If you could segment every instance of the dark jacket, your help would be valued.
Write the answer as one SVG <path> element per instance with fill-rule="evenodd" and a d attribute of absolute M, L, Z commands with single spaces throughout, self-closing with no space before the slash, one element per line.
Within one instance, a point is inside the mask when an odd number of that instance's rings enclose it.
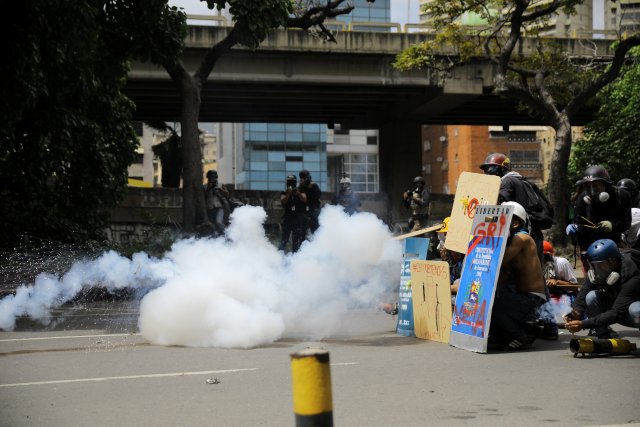
<path fill-rule="evenodd" d="M 586 250 L 590 244 L 599 239 L 610 239 L 617 243 L 621 241 L 622 234 L 631 227 L 631 213 L 629 193 L 625 190 L 608 187 L 607 191 L 611 197 L 606 202 L 592 201 L 589 205 L 583 198 L 588 195 L 584 191 L 576 200 L 575 210 L 576 216 L 573 223 L 578 224 L 577 240 L 579 245 L 582 250 Z M 605 220 L 612 222 L 612 231 L 609 233 L 592 228 L 590 223 L 595 224 Z"/>
<path fill-rule="evenodd" d="M 589 329 L 598 326 L 606 326 L 618 323 L 623 320 L 627 313 L 630 305 L 636 301 L 640 301 L 640 270 L 629 252 L 622 252 L 622 257 L 621 276 L 617 283 L 613 285 L 596 285 L 591 283 L 587 277 L 579 292 L 573 305 L 574 310 L 580 314 L 585 313 L 587 308 L 586 301 L 586 297 L 589 292 L 595 290 L 602 290 L 608 294 L 614 302 L 608 310 L 596 316 L 582 321 L 583 329 Z"/>

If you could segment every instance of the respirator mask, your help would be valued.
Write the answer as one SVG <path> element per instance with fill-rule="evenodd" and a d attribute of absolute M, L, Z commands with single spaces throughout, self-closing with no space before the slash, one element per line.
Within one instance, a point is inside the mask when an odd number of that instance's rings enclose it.
<path fill-rule="evenodd" d="M 618 282 L 620 278 L 620 274 L 614 270 L 612 262 L 608 260 L 603 260 L 605 261 L 588 262 L 589 268 L 587 275 L 591 283 L 601 285 L 605 284 L 611 286 Z"/>
<path fill-rule="evenodd" d="M 608 192 L 605 191 L 606 189 L 605 185 L 599 181 L 595 181 L 587 183 L 586 187 L 586 191 L 587 195 L 583 197 L 584 202 L 589 206 L 595 200 L 603 203 L 609 200 L 610 196 Z"/>

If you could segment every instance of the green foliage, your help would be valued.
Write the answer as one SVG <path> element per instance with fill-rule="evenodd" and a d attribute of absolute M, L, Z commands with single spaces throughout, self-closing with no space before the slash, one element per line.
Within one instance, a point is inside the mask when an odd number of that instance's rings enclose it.
<path fill-rule="evenodd" d="M 284 26 L 290 14 L 292 14 L 294 9 L 294 2 L 290 0 L 207 0 L 207 6 L 211 9 L 217 8 L 219 10 L 228 5 L 229 11 L 233 17 L 235 30 L 238 32 L 238 39 L 239 43 L 250 48 L 257 48 L 260 43 L 266 38 L 267 32 L 271 29 Z"/>
<path fill-rule="evenodd" d="M 4 56 L 0 69 L 2 75 L 0 116 L 4 125 L 0 129 L 0 240 L 5 243 L 17 240 L 23 234 L 67 240 L 78 240 L 99 235 L 106 218 L 101 208 L 115 205 L 121 198 L 127 183 L 127 168 L 133 161 L 138 141 L 130 122 L 134 106 L 121 92 L 128 70 L 128 61 L 134 58 L 159 60 L 176 56 L 182 47 L 185 16 L 166 6 L 166 1 L 150 0 L 131 2 L 123 0 L 97 1 L 40 0 L 36 2 L 11 2 L 6 5 L 1 20 L 6 35 L 1 40 Z"/>
<path fill-rule="evenodd" d="M 574 144 L 570 161 L 570 174 L 574 181 L 581 177 L 583 171 L 589 166 L 599 164 L 606 167 L 614 181 L 624 178 L 630 178 L 640 183 L 640 129 L 638 125 L 640 121 L 640 60 L 640 49 L 635 48 L 632 54 L 633 63 L 625 67 L 619 79 L 608 86 L 599 94 L 600 108 L 596 118 L 593 122 L 586 126 L 584 136 Z"/>

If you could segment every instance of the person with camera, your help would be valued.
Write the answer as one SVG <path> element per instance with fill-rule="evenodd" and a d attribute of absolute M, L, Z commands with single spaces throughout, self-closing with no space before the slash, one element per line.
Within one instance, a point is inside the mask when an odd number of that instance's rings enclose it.
<path fill-rule="evenodd" d="M 317 183 L 313 182 L 310 172 L 307 170 L 301 170 L 299 173 L 300 182 L 299 191 L 305 194 L 307 206 L 306 207 L 306 213 L 305 217 L 307 222 L 306 226 L 313 234 L 319 226 L 319 222 L 318 218 L 321 210 L 321 190 Z"/>
<path fill-rule="evenodd" d="M 409 226 L 413 232 L 426 227 L 429 214 L 430 194 L 425 188 L 425 181 L 422 176 L 418 176 L 413 179 L 414 188 L 408 190 L 403 193 L 403 204 L 405 208 L 411 211 L 411 216 L 409 222 Z"/>
<path fill-rule="evenodd" d="M 305 213 L 307 202 L 307 197 L 305 193 L 301 192 L 297 186 L 297 180 L 295 175 L 288 175 L 286 181 L 286 190 L 280 193 L 280 201 L 284 210 L 283 218 L 281 226 L 282 230 L 281 239 L 279 249 L 285 251 L 291 238 L 291 248 L 292 252 L 296 252 L 302 244 L 306 234 L 306 226 Z"/>
<path fill-rule="evenodd" d="M 225 228 L 228 222 L 231 209 L 229 199 L 229 193 L 225 187 L 218 185 L 218 173 L 214 170 L 209 170 L 206 175 L 208 181 L 204 188 L 206 209 L 208 219 L 213 226 L 215 235 L 219 236 L 224 234 Z"/>
<path fill-rule="evenodd" d="M 588 247 L 586 255 L 588 266 L 588 273 L 574 303 L 572 312 L 564 316 L 566 329 L 573 333 L 586 329 L 590 329 L 590 335 L 594 335 L 600 339 L 612 338 L 615 333 L 609 326 L 616 323 L 629 327 L 640 328 L 640 269 L 638 264 L 640 260 L 640 252 L 632 249 L 621 251 L 613 240 L 607 239 L 598 239 Z M 586 313 L 586 319 L 583 318 Z"/>

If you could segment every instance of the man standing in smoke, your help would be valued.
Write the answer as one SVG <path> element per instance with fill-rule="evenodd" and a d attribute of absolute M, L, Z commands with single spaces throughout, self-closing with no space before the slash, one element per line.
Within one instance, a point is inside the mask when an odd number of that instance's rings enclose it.
<path fill-rule="evenodd" d="M 214 170 L 209 170 L 206 175 L 208 181 L 204 188 L 207 214 L 209 221 L 213 224 L 215 236 L 224 235 L 225 225 L 228 221 L 230 213 L 229 193 L 224 186 L 218 186 L 218 173 Z"/>
<path fill-rule="evenodd" d="M 285 251 L 290 238 L 292 242 L 292 252 L 296 252 L 304 239 L 306 231 L 305 211 L 307 204 L 307 197 L 305 193 L 298 191 L 296 175 L 288 175 L 286 182 L 286 190 L 280 193 L 280 201 L 284 209 L 282 225 L 282 234 L 279 249 Z"/>
<path fill-rule="evenodd" d="M 307 170 L 303 170 L 299 172 L 300 182 L 299 191 L 305 194 L 307 199 L 306 216 L 307 226 L 312 234 L 318 229 L 319 225 L 318 219 L 321 207 L 321 191 L 317 183 L 313 182 L 310 172 Z"/>

